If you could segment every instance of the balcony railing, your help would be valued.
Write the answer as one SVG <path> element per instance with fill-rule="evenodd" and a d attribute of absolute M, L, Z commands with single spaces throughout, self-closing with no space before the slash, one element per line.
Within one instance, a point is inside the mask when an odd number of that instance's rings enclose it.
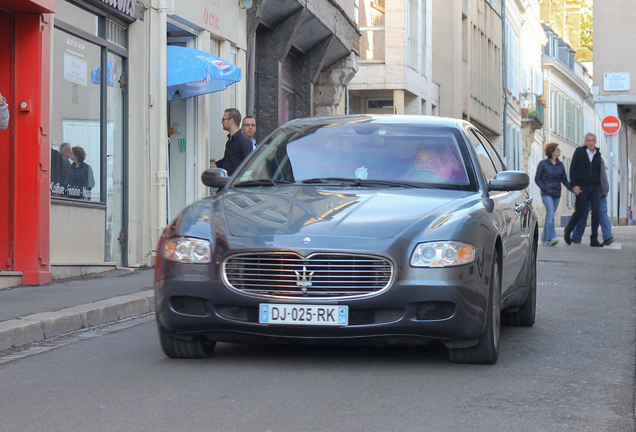
<path fill-rule="evenodd" d="M 533 93 L 522 96 L 522 113 L 524 117 L 528 120 L 532 120 L 540 124 L 538 125 L 543 127 L 544 121 L 544 109 L 545 101 L 538 95 Z"/>

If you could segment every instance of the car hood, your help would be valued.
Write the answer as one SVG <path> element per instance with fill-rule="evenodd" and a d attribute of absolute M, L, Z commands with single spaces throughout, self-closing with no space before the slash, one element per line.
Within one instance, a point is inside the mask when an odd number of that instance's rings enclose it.
<path fill-rule="evenodd" d="M 291 235 L 324 236 L 334 236 L 348 238 L 385 238 L 394 237 L 418 221 L 429 225 L 459 203 L 453 203 L 474 193 L 434 189 L 409 189 L 351 188 L 315 186 L 279 186 L 274 188 L 230 189 L 218 198 L 228 230 L 233 236 L 242 237 Z"/>

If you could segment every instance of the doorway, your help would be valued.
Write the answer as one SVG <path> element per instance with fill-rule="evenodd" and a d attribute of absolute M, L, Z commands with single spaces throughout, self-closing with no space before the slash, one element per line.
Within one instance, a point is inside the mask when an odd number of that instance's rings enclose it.
<path fill-rule="evenodd" d="M 181 99 L 180 93 L 176 93 L 172 101 L 168 101 L 168 109 L 167 116 L 169 129 L 168 150 L 168 195 L 167 199 L 168 213 L 168 222 L 172 221 L 185 207 L 195 201 L 198 182 L 196 124 L 197 97 Z M 168 44 L 190 48 L 195 48 L 195 36 L 179 36 L 177 37 L 168 37 Z"/>

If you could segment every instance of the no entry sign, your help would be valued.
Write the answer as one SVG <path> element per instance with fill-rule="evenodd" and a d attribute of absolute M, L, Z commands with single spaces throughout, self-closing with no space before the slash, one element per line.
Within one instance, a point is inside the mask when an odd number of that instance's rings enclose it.
<path fill-rule="evenodd" d="M 609 135 L 613 135 L 617 133 L 620 129 L 621 125 L 620 119 L 615 116 L 606 116 L 602 121 L 601 125 L 604 132 Z"/>

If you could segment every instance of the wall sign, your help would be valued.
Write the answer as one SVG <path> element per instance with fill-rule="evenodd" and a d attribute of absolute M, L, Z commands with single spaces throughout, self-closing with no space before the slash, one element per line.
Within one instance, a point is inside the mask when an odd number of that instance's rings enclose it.
<path fill-rule="evenodd" d="M 630 91 L 630 73 L 605 73 L 603 79 L 603 83 L 604 91 Z"/>
<path fill-rule="evenodd" d="M 64 79 L 68 80 L 81 85 L 85 87 L 87 86 L 87 63 L 83 60 L 68 54 L 64 52 Z"/>

